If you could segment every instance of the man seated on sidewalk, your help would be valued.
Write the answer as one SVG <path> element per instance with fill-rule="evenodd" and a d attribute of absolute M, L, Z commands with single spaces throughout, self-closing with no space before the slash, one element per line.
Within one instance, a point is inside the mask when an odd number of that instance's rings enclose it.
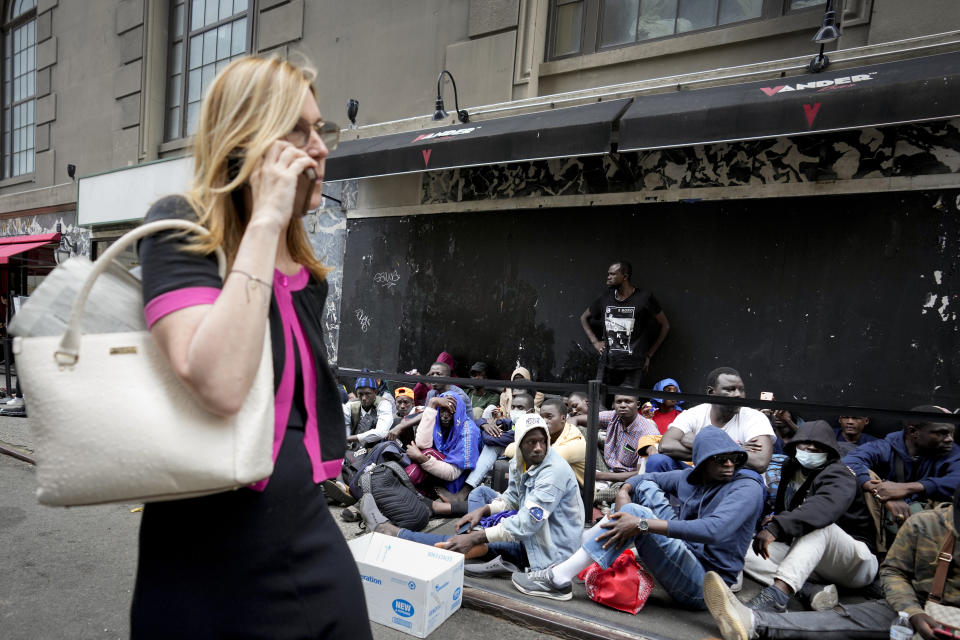
<path fill-rule="evenodd" d="M 630 478 L 617 495 L 616 511 L 585 534 L 586 543 L 567 560 L 544 570 L 513 574 L 513 583 L 522 593 L 557 599 L 569 599 L 572 578 L 594 561 L 607 569 L 629 544 L 635 545 L 638 559 L 681 606 L 694 609 L 706 609 L 701 591 L 705 571 L 717 571 L 729 585 L 736 582 L 763 506 L 764 486 L 760 474 L 744 467 L 748 455 L 726 434 L 716 427 L 705 427 L 694 441 L 693 455 L 696 466 L 671 472 L 647 473 Z M 668 493 L 680 501 L 680 511 L 675 512 L 668 499 Z"/>
<path fill-rule="evenodd" d="M 394 391 L 395 403 L 397 408 L 395 413 L 393 426 L 397 425 L 405 418 L 413 414 L 423 410 L 423 407 L 415 407 L 414 395 L 413 390 L 408 387 L 399 387 Z"/>
<path fill-rule="evenodd" d="M 841 454 L 845 455 L 858 446 L 870 442 L 878 440 L 875 436 L 864 433 L 864 430 L 870 421 L 870 418 L 865 416 L 840 416 L 838 420 L 839 426 L 834 429 Z"/>
<path fill-rule="evenodd" d="M 343 413 L 348 445 L 356 446 L 358 442 L 363 446 L 374 444 L 384 439 L 393 424 L 393 411 L 391 403 L 377 394 L 377 382 L 371 377 L 361 377 L 356 380 L 355 391 L 358 398 L 343 405 Z"/>
<path fill-rule="evenodd" d="M 564 402 L 558 398 L 552 397 L 546 399 L 541 406 L 540 415 L 546 423 L 550 438 L 550 447 L 560 455 L 572 467 L 578 483 L 582 487 L 584 478 L 586 450 L 586 440 L 576 426 L 567 422 L 567 412 Z M 515 442 L 508 445 L 503 453 L 506 457 L 512 459 L 515 455 L 517 446 Z"/>
<path fill-rule="evenodd" d="M 797 593 L 816 610 L 830 609 L 837 604 L 836 584 L 853 589 L 867 587 L 876 577 L 878 563 L 874 550 L 875 530 L 856 479 L 841 459 L 833 431 L 826 421 L 818 420 L 800 425 L 795 437 L 785 445 L 786 460 L 783 465 L 781 479 L 776 496 L 774 514 L 766 519 L 746 556 L 744 573 L 767 587 L 746 604 L 754 610 L 784 612 L 791 594 Z M 813 574 L 829 586 L 818 588 L 806 581 Z"/>
<path fill-rule="evenodd" d="M 648 457 L 646 471 L 664 471 L 683 468 L 684 462 L 691 459 L 692 443 L 698 432 L 706 426 L 713 426 L 721 428 L 748 453 L 747 466 L 761 474 L 765 471 L 770 461 L 773 449 L 774 431 L 767 417 L 759 411 L 748 407 L 705 403 L 683 411 L 669 427 L 659 445 L 659 453 Z M 732 398 L 745 398 L 745 388 L 739 372 L 729 367 L 721 367 L 710 372 L 707 379 L 706 394 Z"/>
<path fill-rule="evenodd" d="M 570 393 L 567 399 L 568 417 L 572 419 L 577 416 L 583 415 L 587 415 L 589 406 L 587 393 L 576 391 Z"/>
<path fill-rule="evenodd" d="M 467 532 L 451 536 L 409 531 L 392 525 L 378 510 L 371 496 L 365 495 L 361 501 L 361 511 L 369 530 L 420 542 L 475 556 L 480 554 L 483 545 L 488 546 L 488 554 L 500 555 L 500 560 L 494 559 L 493 564 L 499 567 L 527 567 L 543 569 L 573 554 L 579 548 L 584 522 L 584 510 L 577 481 L 570 466 L 551 446 L 547 425 L 539 415 L 526 413 L 515 426 L 520 453 L 510 462 L 509 487 L 502 495 L 483 485 L 472 491 L 468 502 L 470 510 L 456 525 Z M 487 528 L 477 528 L 481 519 L 515 509 L 515 514 L 503 518 L 496 524 Z"/>
<path fill-rule="evenodd" d="M 926 422 L 915 419 L 906 422 L 903 430 L 888 434 L 885 439 L 875 441 L 859 446 L 844 457 L 844 461 L 856 474 L 858 483 L 864 490 L 872 492 L 883 503 L 885 508 L 892 516 L 895 525 L 900 526 L 913 511 L 919 511 L 924 501 L 948 501 L 960 483 L 960 448 L 954 442 L 955 425 L 945 422 Z M 951 413 L 942 407 L 926 405 L 913 407 L 912 411 Z M 872 481 L 870 471 L 879 477 Z"/>
<path fill-rule="evenodd" d="M 424 406 L 433 398 L 449 392 L 457 396 L 466 408 L 467 415 L 473 420 L 473 409 L 469 396 L 457 385 L 445 383 L 430 383 L 430 389 L 426 395 Z M 387 431 L 384 435 L 385 439 L 396 440 L 406 443 L 411 439 L 411 431 L 418 426 L 423 416 L 423 412 L 418 413 L 414 412 L 401 420 L 397 425 Z M 445 362 L 438 362 L 432 364 L 427 374 L 428 377 L 452 377 L 452 367 Z"/>
<path fill-rule="evenodd" d="M 879 571 L 885 599 L 854 604 L 847 604 L 823 611 L 777 613 L 752 610 L 742 603 L 717 574 L 707 572 L 703 584 L 704 598 L 724 640 L 749 640 L 755 638 L 772 638 L 834 640 L 854 638 L 884 639 L 892 637 L 890 627 L 898 619 L 898 611 L 906 613 L 915 632 L 927 640 L 937 637 L 933 631 L 941 626 L 923 610 L 924 604 L 932 591 L 940 553 L 948 536 L 956 537 L 960 526 L 960 509 L 958 505 L 959 492 L 953 498 L 953 505 L 943 504 L 935 509 L 913 515 L 899 531 Z M 945 582 L 941 603 L 952 607 L 960 607 L 960 571 L 955 561 L 950 563 Z M 951 547 L 954 558 L 957 552 L 954 543 Z"/>
<path fill-rule="evenodd" d="M 607 467 L 606 471 L 598 471 L 596 479 L 605 481 L 622 482 L 636 474 L 640 454 L 640 440 L 646 436 L 660 437 L 660 433 L 653 420 L 643 417 L 640 413 L 640 404 L 638 395 L 634 393 L 614 395 L 614 409 L 598 413 L 599 430 L 605 430 L 603 461 Z M 577 415 L 570 420 L 577 426 L 588 426 L 588 415 Z"/>
<path fill-rule="evenodd" d="M 483 412 L 490 405 L 499 406 L 500 392 L 488 389 L 482 386 L 484 380 L 489 379 L 487 374 L 488 368 L 485 362 L 478 361 L 471 368 L 469 372 L 469 377 L 477 381 L 473 387 L 467 393 L 471 401 L 473 408 L 473 416 L 475 420 L 479 420 L 482 416 Z"/>
<path fill-rule="evenodd" d="M 482 447 L 476 466 L 467 477 L 463 487 L 455 494 L 446 493 L 443 489 L 438 489 L 438 494 L 442 500 L 451 503 L 466 500 L 471 491 L 482 484 L 486 476 L 494 467 L 497 460 L 504 452 L 506 447 L 514 443 L 515 435 L 512 425 L 526 414 L 535 413 L 533 395 L 519 393 L 512 395 L 510 417 L 500 417 L 500 410 L 498 406 L 489 407 L 484 412 L 485 417 L 477 421 L 481 429 Z"/>

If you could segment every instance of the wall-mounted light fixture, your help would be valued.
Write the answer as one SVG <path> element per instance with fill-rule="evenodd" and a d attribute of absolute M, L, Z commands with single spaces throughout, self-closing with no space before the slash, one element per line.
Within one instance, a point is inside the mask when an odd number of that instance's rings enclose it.
<path fill-rule="evenodd" d="M 61 234 L 60 239 L 60 243 L 54 251 L 54 257 L 57 265 L 61 264 L 69 259 L 78 248 L 62 233 L 62 225 L 58 222 L 56 226 L 56 233 Z"/>
<path fill-rule="evenodd" d="M 444 74 L 449 76 L 450 81 L 453 86 L 456 112 L 458 118 L 461 123 L 467 123 L 469 119 L 468 111 L 459 109 L 457 89 L 453 75 L 447 70 L 442 70 L 438 77 L 437 84 L 436 110 L 433 116 L 433 121 L 444 120 L 448 115 L 444 108 L 444 104 L 441 93 L 441 85 Z"/>
<path fill-rule="evenodd" d="M 808 66 L 809 70 L 813 73 L 818 73 L 826 69 L 830 63 L 829 59 L 824 53 L 825 44 L 836 41 L 841 36 L 833 0 L 827 0 L 821 26 L 815 35 L 812 41 L 820 44 L 819 54 L 811 60 Z"/>
<path fill-rule="evenodd" d="M 351 123 L 350 129 L 354 129 L 357 128 L 356 119 L 358 113 L 359 105 L 358 100 L 352 98 L 347 100 L 347 112 L 348 118 Z"/>

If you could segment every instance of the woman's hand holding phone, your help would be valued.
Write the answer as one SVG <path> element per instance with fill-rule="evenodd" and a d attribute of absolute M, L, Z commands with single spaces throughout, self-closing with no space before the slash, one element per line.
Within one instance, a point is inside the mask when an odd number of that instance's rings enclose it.
<path fill-rule="evenodd" d="M 298 191 L 305 191 L 302 187 L 298 190 L 298 182 L 305 182 L 299 178 L 308 169 L 316 171 L 318 163 L 305 152 L 288 142 L 280 140 L 273 143 L 264 156 L 257 164 L 250 177 L 253 207 L 251 222 L 262 221 L 276 223 L 280 229 L 286 227 L 294 213 L 295 205 L 300 204 L 302 209 L 302 195 L 298 199 Z M 305 196 L 309 201 L 309 193 Z"/>

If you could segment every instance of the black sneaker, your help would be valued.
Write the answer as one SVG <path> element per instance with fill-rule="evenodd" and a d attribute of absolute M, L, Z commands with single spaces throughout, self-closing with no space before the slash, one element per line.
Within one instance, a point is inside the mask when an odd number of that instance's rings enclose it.
<path fill-rule="evenodd" d="M 789 599 L 789 595 L 777 588 L 771 585 L 766 587 L 756 596 L 746 603 L 747 607 L 755 611 L 779 613 L 786 612 Z"/>
<path fill-rule="evenodd" d="M 568 600 L 572 598 L 572 585 L 558 586 L 553 582 L 552 566 L 545 569 L 524 573 L 518 572 L 512 573 L 512 581 L 515 587 L 521 592 L 528 595 L 549 598 L 557 600 Z"/>

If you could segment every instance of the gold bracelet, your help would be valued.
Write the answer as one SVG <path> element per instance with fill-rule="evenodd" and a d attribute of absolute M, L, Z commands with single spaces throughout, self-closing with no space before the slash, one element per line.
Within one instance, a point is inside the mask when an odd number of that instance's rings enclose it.
<path fill-rule="evenodd" d="M 251 286 L 264 285 L 268 290 L 272 289 L 272 284 L 241 270 L 233 269 L 229 273 L 236 273 L 245 276 L 249 281 L 247 287 L 245 288 L 248 304 L 250 301 L 250 292 L 249 287 Z"/>

